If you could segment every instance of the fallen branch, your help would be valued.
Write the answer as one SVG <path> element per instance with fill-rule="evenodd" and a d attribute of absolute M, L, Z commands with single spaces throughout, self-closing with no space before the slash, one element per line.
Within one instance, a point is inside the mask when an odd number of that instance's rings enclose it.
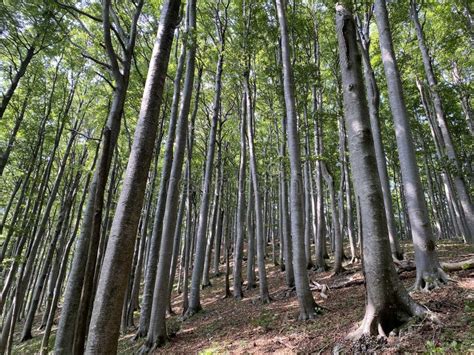
<path fill-rule="evenodd" d="M 453 271 L 466 270 L 474 268 L 474 257 L 467 260 L 462 261 L 458 262 L 448 263 L 441 262 L 441 266 L 444 271 Z"/>
<path fill-rule="evenodd" d="M 454 262 L 450 263 L 443 262 L 439 263 L 444 271 L 453 271 L 466 270 L 474 268 L 474 257 L 466 260 L 458 262 Z M 409 260 L 403 261 L 393 261 L 397 267 L 397 273 L 400 274 L 404 272 L 412 271 L 416 270 L 416 265 L 413 261 Z"/>

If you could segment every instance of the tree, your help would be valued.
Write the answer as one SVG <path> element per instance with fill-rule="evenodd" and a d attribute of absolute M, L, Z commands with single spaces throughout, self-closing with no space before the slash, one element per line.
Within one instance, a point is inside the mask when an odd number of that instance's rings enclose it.
<path fill-rule="evenodd" d="M 276 0 L 276 3 L 281 39 L 283 74 L 283 82 L 287 121 L 288 149 L 289 150 L 291 179 L 290 187 L 291 219 L 291 228 L 293 251 L 293 264 L 295 276 L 295 285 L 300 307 L 300 319 L 310 319 L 315 317 L 315 303 L 309 288 L 309 282 L 306 268 L 307 264 L 304 252 L 304 240 L 303 201 L 304 195 L 301 189 L 303 189 L 297 121 L 294 92 L 293 76 L 290 59 L 285 5 L 284 0 Z"/>
<path fill-rule="evenodd" d="M 344 100 L 344 112 L 349 145 L 350 157 L 357 200 L 360 205 L 363 223 L 362 228 L 363 237 L 362 241 L 364 274 L 366 282 L 366 311 L 363 322 L 357 330 L 349 335 L 353 338 L 358 338 L 364 335 L 376 335 L 387 336 L 391 330 L 406 322 L 413 315 L 420 316 L 426 313 L 425 309 L 413 301 L 399 280 L 391 259 L 387 227 L 380 181 L 379 179 L 371 129 L 361 70 L 361 61 L 356 42 L 356 28 L 351 11 L 351 0 L 336 5 L 336 28 L 339 46 L 339 53 Z"/>
<path fill-rule="evenodd" d="M 177 23 L 180 4 L 180 0 L 168 0 L 163 5 L 160 19 L 160 23 L 149 69 L 141 106 L 139 119 L 122 190 L 112 225 L 99 281 L 92 314 L 87 341 L 86 352 L 116 352 L 124 293 L 116 291 L 126 284 L 131 265 L 132 251 L 144 195 L 145 186 L 158 125 L 157 121 L 163 94 L 163 90 L 173 38 L 173 33 Z"/>
<path fill-rule="evenodd" d="M 414 289 L 429 289 L 448 279 L 440 267 L 436 252 L 434 240 L 418 169 L 416 162 L 414 145 L 406 107 L 403 94 L 403 90 L 395 56 L 385 0 L 375 0 L 376 23 L 378 28 L 380 45 L 389 95 L 389 100 L 395 126 L 395 132 L 402 175 L 402 179 L 410 224 L 414 243 L 416 264 L 417 264 L 417 276 Z"/>
<path fill-rule="evenodd" d="M 212 111 L 211 128 L 209 134 L 208 148 L 206 157 L 205 170 L 202 182 L 202 195 L 201 204 L 199 212 L 199 220 L 196 235 L 196 248 L 194 265 L 192 275 L 191 290 L 188 309 L 185 316 L 189 317 L 201 310 L 200 295 L 201 280 L 203 275 L 206 241 L 206 234 L 208 222 L 210 186 L 212 180 L 217 128 L 219 117 L 219 111 L 221 99 L 223 63 L 224 61 L 225 37 L 227 28 L 227 12 L 230 2 L 224 3 L 220 0 L 217 6 L 224 6 L 223 10 L 218 7 L 215 11 L 215 17 L 217 22 L 216 26 L 219 47 L 215 80 L 215 93 Z"/>

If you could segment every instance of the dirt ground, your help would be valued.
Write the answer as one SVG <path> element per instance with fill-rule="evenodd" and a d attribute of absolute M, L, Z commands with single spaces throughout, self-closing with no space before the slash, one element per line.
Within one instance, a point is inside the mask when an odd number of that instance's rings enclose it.
<path fill-rule="evenodd" d="M 425 352 L 432 353 L 444 351 L 455 353 L 474 353 L 474 270 L 466 270 L 450 273 L 450 277 L 456 281 L 429 293 L 423 292 L 411 293 L 414 298 L 437 314 L 441 324 L 435 324 L 427 320 L 415 323 L 399 336 L 393 336 L 386 339 L 370 339 L 355 344 L 345 340 L 346 335 L 355 328 L 364 315 L 365 297 L 364 284 L 329 291 L 327 299 L 322 298 L 319 291 L 314 291 L 313 295 L 316 301 L 322 308 L 322 312 L 314 321 L 298 321 L 298 304 L 295 294 L 286 291 L 284 275 L 277 266 L 267 265 L 269 287 L 273 301 L 269 304 L 263 305 L 258 302 L 258 288 L 244 292 L 245 298 L 239 301 L 232 298 L 224 299 L 224 276 L 212 279 L 213 287 L 202 290 L 203 311 L 182 323 L 176 315 L 169 323 L 178 333 L 164 346 L 155 353 L 330 353 L 338 350 L 342 352 L 370 352 L 374 351 L 386 353 Z M 461 261 L 474 254 L 474 248 L 455 243 L 437 243 L 441 261 Z M 360 269 L 360 265 L 346 265 L 347 273 L 339 276 L 332 276 L 331 272 L 318 273 L 310 271 L 310 279 L 319 283 L 331 285 L 353 277 L 353 269 Z M 139 344 L 131 342 L 132 333 L 121 339 L 120 349 L 121 353 L 130 353 L 138 349 Z M 415 271 L 402 274 L 403 283 L 409 288 L 414 282 Z M 176 297 L 173 302 L 175 312 L 181 311 L 181 297 Z M 407 245 L 406 255 L 408 259 L 413 259 L 411 248 Z"/>
<path fill-rule="evenodd" d="M 176 333 L 169 342 L 154 353 L 200 353 L 204 354 L 223 353 L 331 353 L 335 352 L 352 353 L 376 352 L 381 353 L 474 353 L 474 270 L 464 270 L 448 274 L 454 281 L 429 293 L 423 292 L 412 293 L 412 297 L 438 315 L 439 325 L 425 319 L 414 323 L 398 336 L 392 336 L 387 339 L 368 339 L 355 343 L 345 340 L 346 335 L 363 319 L 365 302 L 365 290 L 363 284 L 328 291 L 327 298 L 322 298 L 319 291 L 313 291 L 314 298 L 321 307 L 321 312 L 316 319 L 308 321 L 298 321 L 298 306 L 295 294 L 286 289 L 284 275 L 278 266 L 267 265 L 267 274 L 272 303 L 263 305 L 258 300 L 258 288 L 246 290 L 244 283 L 244 299 L 240 301 L 229 298 L 224 299 L 224 276 L 211 279 L 213 286 L 202 290 L 202 301 L 203 311 L 183 322 L 178 315 L 171 317 L 168 322 L 169 330 Z M 474 247 L 452 242 L 438 242 L 438 249 L 441 261 L 460 261 L 474 255 Z M 353 272 L 361 269 L 359 265 L 344 265 L 348 272 L 334 277 L 331 272 L 317 273 L 310 270 L 310 279 L 320 284 L 334 285 L 355 277 L 361 273 Z M 133 342 L 134 328 L 129 333 L 121 337 L 119 344 L 119 354 L 135 354 L 144 340 Z M 13 353 L 22 354 L 35 353 L 41 341 L 41 333 L 36 332 L 33 340 L 14 346 Z M 409 288 L 414 282 L 415 271 L 401 274 L 404 284 Z M 173 298 L 173 308 L 177 313 L 181 313 L 181 295 Z M 414 259 L 410 245 L 405 245 L 407 259 Z M 54 343 L 54 333 L 50 345 Z"/>

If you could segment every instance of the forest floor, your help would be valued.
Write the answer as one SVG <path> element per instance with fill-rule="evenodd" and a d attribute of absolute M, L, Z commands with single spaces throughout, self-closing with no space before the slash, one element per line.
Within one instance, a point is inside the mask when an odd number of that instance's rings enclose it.
<path fill-rule="evenodd" d="M 387 339 L 374 339 L 356 343 L 345 340 L 346 335 L 363 319 L 365 303 L 365 290 L 363 284 L 331 290 L 331 285 L 338 285 L 350 280 L 356 280 L 361 277 L 360 264 L 344 266 L 348 272 L 335 276 L 330 271 L 321 273 L 310 271 L 310 279 L 315 282 L 328 285 L 327 299 L 322 297 L 318 290 L 313 291 L 313 296 L 322 310 L 315 320 L 298 321 L 298 305 L 295 293 L 286 288 L 284 275 L 278 266 L 267 265 L 267 274 L 272 303 L 263 305 L 258 300 L 258 288 L 246 290 L 244 283 L 244 299 L 240 301 L 224 297 L 224 275 L 211 279 L 213 286 L 202 290 L 202 311 L 182 323 L 179 316 L 172 316 L 169 320 L 169 329 L 175 333 L 168 343 L 155 353 L 200 353 L 204 354 L 219 353 L 320 353 L 347 352 L 412 353 L 418 352 L 433 353 L 474 353 L 474 270 L 464 270 L 448 274 L 455 281 L 429 293 L 420 291 L 412 293 L 413 298 L 437 314 L 440 324 L 425 320 L 413 324 L 399 336 L 391 336 Z M 438 242 L 438 250 L 441 261 L 451 262 L 464 260 L 474 255 L 474 247 L 452 242 Z M 133 342 L 134 334 L 132 328 L 129 334 L 122 336 L 119 343 L 119 353 L 132 354 L 138 351 L 144 340 Z M 14 345 L 13 353 L 23 354 L 36 352 L 41 341 L 41 333 L 37 333 L 35 338 L 25 343 Z M 406 287 L 413 286 L 415 271 L 400 274 Z M 173 298 L 173 307 L 176 312 L 181 312 L 181 295 Z M 404 251 L 407 259 L 413 260 L 412 246 L 407 244 Z M 49 342 L 54 343 L 54 333 Z"/>

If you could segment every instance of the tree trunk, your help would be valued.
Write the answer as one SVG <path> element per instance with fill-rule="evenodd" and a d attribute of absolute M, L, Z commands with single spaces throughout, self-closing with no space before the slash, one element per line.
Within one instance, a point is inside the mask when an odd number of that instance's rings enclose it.
<path fill-rule="evenodd" d="M 173 159 L 173 152 L 176 135 L 179 101 L 181 93 L 181 83 L 187 49 L 184 43 L 178 62 L 174 80 L 173 93 L 169 123 L 168 132 L 163 160 L 163 164 L 157 201 L 149 249 L 147 256 L 147 260 L 143 296 L 140 315 L 140 323 L 137 335 L 141 337 L 146 336 L 149 326 L 153 298 L 153 294 L 159 260 L 159 256 L 162 237 L 162 230 L 165 212 L 168 188 Z"/>
<path fill-rule="evenodd" d="M 411 0 L 411 14 L 415 27 L 419 46 L 421 53 L 426 76 L 434 108 L 435 114 L 444 145 L 443 150 L 452 166 L 454 184 L 460 204 L 468 226 L 469 234 L 466 238 L 470 243 L 474 243 L 474 209 L 463 177 L 461 173 L 461 168 L 455 148 L 451 138 L 443 108 L 441 98 L 438 91 L 438 86 L 432 65 L 430 54 L 425 42 L 423 30 L 419 21 L 417 5 L 415 0 Z"/>
<path fill-rule="evenodd" d="M 247 123 L 246 104 L 246 97 L 245 93 L 242 97 L 242 108 L 240 114 L 240 157 L 238 183 L 237 209 L 236 218 L 236 231 L 233 264 L 233 293 L 235 299 L 243 299 L 242 284 L 242 266 L 244 239 L 245 217 L 245 194 L 246 172 L 247 155 L 246 148 L 246 127 Z"/>
<path fill-rule="evenodd" d="M 0 176 L 2 176 L 5 167 L 8 161 L 8 159 L 15 142 L 17 133 L 24 118 L 26 110 L 28 103 L 30 92 L 30 88 L 28 88 L 21 108 L 16 117 L 14 126 L 5 149 L 6 150 L 0 153 Z"/>
<path fill-rule="evenodd" d="M 101 272 L 93 309 L 86 349 L 86 353 L 115 353 L 117 349 L 122 305 L 124 297 L 123 289 L 127 282 L 132 260 L 133 247 L 142 206 L 148 172 L 150 166 L 158 125 L 157 121 L 163 96 L 163 91 L 167 70 L 174 31 L 177 23 L 180 4 L 180 0 L 169 0 L 164 3 L 161 14 L 157 36 L 150 63 L 149 70 L 133 144 L 121 192 L 113 222 Z"/>
<path fill-rule="evenodd" d="M 200 302 L 200 289 L 204 266 L 204 262 L 206 242 L 206 235 L 208 223 L 209 203 L 210 188 L 212 182 L 214 159 L 216 139 L 217 127 L 219 119 L 219 114 L 221 98 L 222 82 L 222 75 L 224 58 L 225 36 L 225 31 L 227 24 L 227 9 L 223 19 L 217 14 L 216 19 L 221 23 L 219 41 L 220 47 L 218 57 L 215 80 L 215 93 L 213 105 L 213 111 L 206 158 L 204 175 L 202 182 L 202 194 L 196 238 L 196 248 L 194 265 L 192 275 L 190 299 L 189 300 L 189 306 L 186 312 L 186 317 L 192 316 L 202 308 Z"/>
<path fill-rule="evenodd" d="M 253 188 L 254 210 L 256 233 L 257 249 L 256 247 L 259 278 L 260 301 L 263 303 L 270 303 L 270 298 L 268 288 L 265 265 L 265 247 L 266 243 L 264 235 L 264 229 L 262 211 L 262 205 L 258 179 L 257 164 L 255 155 L 254 138 L 254 123 L 253 107 L 251 99 L 249 80 L 249 73 L 247 70 L 244 74 L 244 90 L 246 95 L 247 113 L 248 117 L 247 134 L 249 153 L 250 175 Z"/>
<path fill-rule="evenodd" d="M 309 281 L 306 268 L 307 264 L 304 248 L 303 189 L 301 170 L 300 152 L 294 91 L 293 76 L 290 60 L 285 4 L 283 0 L 276 0 L 277 9 L 280 31 L 282 52 L 283 76 L 283 83 L 285 100 L 287 123 L 288 146 L 290 161 L 291 183 L 290 195 L 291 211 L 291 228 L 293 251 L 293 262 L 296 290 L 300 308 L 300 319 L 305 319 L 314 318 L 316 314 L 315 309 L 316 304 L 309 288 Z"/>
<path fill-rule="evenodd" d="M 11 83 L 7 90 L 3 95 L 2 100 L 0 104 L 0 120 L 2 119 L 4 114 L 11 99 L 19 83 L 20 79 L 24 76 L 29 65 L 33 57 L 37 52 L 34 44 L 28 47 L 28 49 L 25 56 L 22 60 L 20 64 L 19 68 L 17 72 L 13 78 Z M 3 167 L 0 171 L 0 176 L 2 175 Z"/>
<path fill-rule="evenodd" d="M 88 325 L 89 316 L 92 306 L 94 283 L 94 273 L 101 234 L 102 215 L 104 202 L 104 196 L 114 151 L 116 147 L 120 129 L 121 119 L 127 91 L 137 30 L 137 24 L 143 4 L 143 0 L 139 1 L 134 15 L 124 57 L 122 62 L 123 66 L 122 71 L 118 68 L 118 60 L 112 46 L 112 41 L 110 37 L 110 20 L 109 16 L 111 4 L 110 0 L 105 0 L 102 7 L 103 21 L 103 30 L 106 50 L 116 85 L 113 95 L 111 106 L 102 135 L 100 155 L 90 188 L 80 235 L 77 243 L 64 297 L 64 301 L 55 341 L 55 353 L 60 354 L 71 354 L 77 344 L 81 348 L 74 351 L 82 352 Z"/>
<path fill-rule="evenodd" d="M 186 232 L 184 250 L 184 256 L 183 287 L 183 315 L 186 311 L 189 303 L 188 294 L 188 286 L 189 282 L 188 274 L 191 262 L 191 256 L 193 248 L 194 223 L 191 222 L 196 220 L 192 217 L 193 205 L 193 195 L 194 193 L 191 179 L 192 179 L 191 163 L 194 143 L 194 130 L 195 122 L 198 110 L 202 72 L 202 67 L 199 67 L 196 88 L 195 100 L 189 130 L 187 145 L 186 181 Z"/>
<path fill-rule="evenodd" d="M 251 207 L 254 202 L 253 199 L 253 187 L 251 183 L 249 184 L 248 201 L 247 210 L 246 214 L 247 236 L 247 290 L 250 290 L 256 287 L 255 262 L 255 233 L 253 213 L 253 208 Z"/>
<path fill-rule="evenodd" d="M 335 189 L 333 175 L 329 171 L 327 167 L 325 162 L 321 162 L 322 173 L 327 185 L 328 185 L 330 203 L 331 207 L 332 227 L 334 235 L 334 265 L 333 269 L 335 274 L 341 273 L 344 270 L 342 266 L 343 249 L 341 229 L 340 227 L 339 216 L 337 209 Z"/>
<path fill-rule="evenodd" d="M 387 336 L 391 330 L 402 324 L 412 315 L 420 316 L 425 313 L 424 309 L 412 300 L 399 280 L 390 256 L 390 249 L 380 181 L 378 175 L 376 158 L 370 126 L 361 69 L 360 56 L 357 50 L 356 37 L 356 30 L 352 14 L 343 5 L 339 4 L 336 7 L 336 21 L 343 86 L 345 119 L 347 129 L 351 164 L 353 173 L 354 184 L 360 205 L 363 233 L 363 260 L 366 285 L 366 311 L 364 319 L 360 327 L 349 336 L 353 338 L 358 338 L 364 335 L 378 335 Z"/>
<path fill-rule="evenodd" d="M 393 116 L 404 190 L 409 220 L 414 244 L 417 273 L 415 284 L 416 289 L 428 289 L 446 280 L 446 276 L 439 265 L 435 244 L 426 206 L 425 199 L 417 165 L 413 140 L 403 94 L 403 90 L 394 52 L 387 10 L 385 0 L 375 0 L 375 8 L 376 20 L 380 36 L 379 40 L 388 88 L 390 105 Z"/>
<path fill-rule="evenodd" d="M 364 25 L 359 22 L 358 27 L 360 45 L 363 61 L 365 86 L 367 94 L 369 114 L 372 133 L 374 141 L 374 146 L 377 162 L 377 167 L 381 183 L 389 235 L 390 245 L 392 253 L 392 257 L 397 260 L 402 260 L 403 256 L 397 235 L 394 217 L 392 198 L 390 188 L 390 184 L 387 169 L 385 153 L 382 141 L 380 126 L 380 95 L 374 72 L 371 64 L 369 55 L 370 43 L 370 36 L 369 32 L 371 13 L 366 14 Z"/>

